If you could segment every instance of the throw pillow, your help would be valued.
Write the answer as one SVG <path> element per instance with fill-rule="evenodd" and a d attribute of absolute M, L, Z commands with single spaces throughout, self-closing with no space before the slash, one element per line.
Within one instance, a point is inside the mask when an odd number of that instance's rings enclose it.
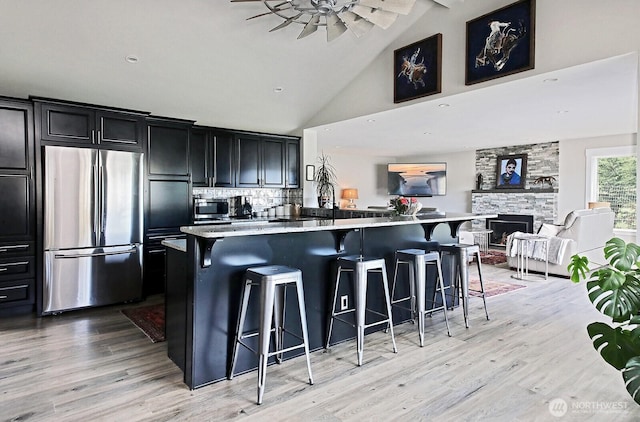
<path fill-rule="evenodd" d="M 543 223 L 540 228 L 537 234 L 543 236 L 553 237 L 557 235 L 560 231 L 564 229 L 564 226 L 551 224 Z"/>

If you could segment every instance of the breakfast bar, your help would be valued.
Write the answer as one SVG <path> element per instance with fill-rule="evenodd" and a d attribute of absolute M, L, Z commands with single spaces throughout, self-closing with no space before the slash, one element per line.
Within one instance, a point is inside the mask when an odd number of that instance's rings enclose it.
<path fill-rule="evenodd" d="M 166 333 L 169 356 L 184 372 L 184 382 L 192 389 L 225 379 L 234 343 L 233 335 L 239 311 L 244 275 L 247 268 L 265 265 L 285 265 L 302 270 L 310 349 L 317 350 L 324 347 L 338 257 L 350 255 L 374 255 L 385 259 L 388 273 L 393 271 L 394 254 L 397 249 L 416 248 L 436 250 L 439 242 L 455 242 L 460 225 L 468 220 L 492 218 L 496 215 L 433 212 L 426 215 L 343 219 L 306 219 L 288 222 L 259 222 L 242 224 L 185 226 L 180 230 L 187 235 L 186 240 L 165 241 L 167 251 L 166 318 Z M 241 350 L 236 365 L 236 374 L 256 369 L 257 359 L 249 350 Z M 355 337 L 355 330 L 343 323 L 333 329 L 332 343 L 348 340 Z M 384 307 L 384 295 L 381 287 L 367 292 L 367 302 Z M 258 303 L 250 302 L 247 322 L 258 324 Z M 393 315 L 394 324 L 410 319 L 408 311 L 394 308 Z M 443 239 L 434 239 L 434 229 L 441 224 L 449 226 Z M 353 301 L 353 293 L 347 284 L 341 294 Z M 301 354 L 297 351 L 285 354 L 285 359 Z M 449 272 L 446 261 L 443 265 L 445 273 Z M 428 280 L 436 275 L 427 273 Z M 292 325 L 297 326 L 300 322 L 294 320 Z M 297 318 L 292 311 L 291 318 Z"/>

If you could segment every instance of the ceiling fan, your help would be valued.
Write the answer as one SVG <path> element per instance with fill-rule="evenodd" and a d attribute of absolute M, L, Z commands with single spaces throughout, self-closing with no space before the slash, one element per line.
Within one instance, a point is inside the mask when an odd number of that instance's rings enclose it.
<path fill-rule="evenodd" d="M 413 7 L 416 0 L 231 0 L 231 2 L 261 2 L 268 8 L 268 12 L 253 16 L 246 20 L 274 14 L 285 20 L 269 31 L 272 32 L 283 28 L 293 23 L 305 25 L 302 31 L 299 35 L 298 39 L 308 36 L 317 30 L 321 26 L 326 27 L 328 42 L 333 40 L 349 29 L 358 37 L 370 30 L 374 25 L 385 29 L 392 25 L 399 14 L 407 15 Z"/>

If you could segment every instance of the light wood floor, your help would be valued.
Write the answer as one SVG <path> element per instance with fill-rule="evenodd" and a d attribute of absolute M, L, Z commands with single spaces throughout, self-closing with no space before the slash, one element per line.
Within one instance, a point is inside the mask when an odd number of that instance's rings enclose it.
<path fill-rule="evenodd" d="M 268 367 L 264 405 L 256 405 L 256 372 L 191 391 L 182 382 L 182 372 L 167 358 L 166 343 L 153 344 L 113 306 L 43 318 L 9 318 L 0 320 L 0 420 L 43 421 L 94 421 L 181 420 L 210 421 L 222 420 L 363 421 L 477 421 L 623 421 L 640 420 L 640 409 L 627 394 L 620 374 L 606 364 L 593 348 L 585 330 L 587 323 L 602 318 L 586 298 L 585 286 L 558 278 L 523 282 L 510 279 L 511 270 L 485 265 L 485 279 L 526 284 L 526 288 L 487 299 L 492 321 L 485 321 L 481 299 L 472 298 L 471 328 L 465 330 L 460 309 L 451 314 L 453 337 L 446 337 L 442 314 L 428 320 L 426 346 L 419 348 L 416 326 L 408 323 L 396 327 L 399 354 L 392 353 L 388 334 L 376 333 L 365 337 L 365 365 L 357 368 L 354 341 L 332 347 L 329 352 L 315 351 L 312 356 L 315 385 L 308 385 L 304 357 Z M 559 419 L 549 411 L 549 403 L 560 398 L 567 404 L 567 413 Z"/>

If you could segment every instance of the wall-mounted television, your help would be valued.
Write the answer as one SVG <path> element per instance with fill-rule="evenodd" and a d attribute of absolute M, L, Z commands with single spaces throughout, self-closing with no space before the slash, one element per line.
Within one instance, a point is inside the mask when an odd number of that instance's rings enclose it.
<path fill-rule="evenodd" d="M 411 196 L 441 196 L 446 194 L 446 163 L 389 163 L 387 166 L 388 184 L 388 194 L 392 195 Z"/>

